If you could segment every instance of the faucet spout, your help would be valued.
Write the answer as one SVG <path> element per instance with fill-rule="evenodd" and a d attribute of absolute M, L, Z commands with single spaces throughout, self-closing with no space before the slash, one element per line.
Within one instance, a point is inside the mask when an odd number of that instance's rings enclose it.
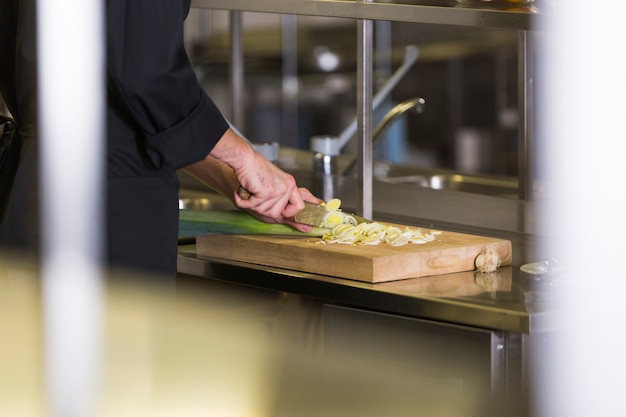
<path fill-rule="evenodd" d="M 382 119 L 375 128 L 372 134 L 372 139 L 374 148 L 378 145 L 384 134 L 392 124 L 406 113 L 412 110 L 419 114 L 423 113 L 425 109 L 425 100 L 420 97 L 416 97 L 405 101 L 393 107 Z M 355 166 L 358 158 L 354 155 L 345 167 L 342 174 L 348 174 Z"/>
<path fill-rule="evenodd" d="M 425 100 L 420 97 L 417 98 L 409 99 L 393 107 L 383 118 L 373 131 L 372 140 L 376 146 L 383 134 L 394 122 L 406 113 L 412 110 L 419 114 L 423 114 L 425 107 Z"/>

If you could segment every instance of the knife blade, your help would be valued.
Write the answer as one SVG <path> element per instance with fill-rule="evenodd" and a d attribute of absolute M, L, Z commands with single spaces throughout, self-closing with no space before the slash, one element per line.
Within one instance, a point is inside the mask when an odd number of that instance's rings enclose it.
<path fill-rule="evenodd" d="M 318 204 L 312 203 L 305 201 L 305 208 L 297 214 L 294 217 L 297 222 L 313 226 L 318 228 L 323 223 L 324 219 L 329 212 L 324 206 Z M 347 213 L 354 217 L 358 224 L 371 221 L 359 216 L 353 214 Z"/>
<path fill-rule="evenodd" d="M 319 227 L 323 223 L 325 216 L 330 212 L 323 206 L 318 204 L 305 201 L 305 208 L 297 214 L 294 218 L 297 222 L 317 227 Z M 240 185 L 236 193 L 243 199 L 249 199 L 252 194 Z M 372 221 L 348 212 L 356 221 L 357 224 L 366 223 L 371 223 Z"/>

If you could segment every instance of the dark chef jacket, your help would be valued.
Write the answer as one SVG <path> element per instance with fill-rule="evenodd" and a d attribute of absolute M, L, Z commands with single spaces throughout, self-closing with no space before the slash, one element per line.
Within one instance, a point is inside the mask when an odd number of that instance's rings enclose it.
<path fill-rule="evenodd" d="M 136 268 L 174 275 L 176 268 L 178 210 L 178 185 L 176 170 L 204 158 L 227 129 L 228 124 L 214 104 L 200 86 L 183 47 L 183 24 L 190 7 L 190 0 L 106 0 L 108 101 L 107 120 L 107 216 L 108 257 L 112 265 Z M 2 93 L 11 109 L 20 107 L 20 91 L 11 93 L 2 79 Z M 4 14 L 5 4 L 17 7 L 18 0 L 0 0 Z M 73 117 L 79 117 L 81 108 L 76 108 Z M 12 84 L 11 77 L 0 74 Z M 2 44 L 6 34 L 2 33 Z"/>

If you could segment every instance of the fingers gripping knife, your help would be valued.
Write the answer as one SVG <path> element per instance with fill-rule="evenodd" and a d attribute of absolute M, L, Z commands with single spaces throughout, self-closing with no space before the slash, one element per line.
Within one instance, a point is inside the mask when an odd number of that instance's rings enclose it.
<path fill-rule="evenodd" d="M 308 202 L 305 201 L 305 205 L 304 209 L 297 214 L 294 217 L 297 222 L 313 226 L 318 227 L 323 223 L 327 215 L 332 212 L 328 210 L 324 206 Z M 349 215 L 357 221 L 357 224 L 368 222 L 372 222 L 361 217 L 351 214 Z"/>
<path fill-rule="evenodd" d="M 326 216 L 331 212 L 322 205 L 305 201 L 305 207 L 293 218 L 298 222 L 316 227 L 320 227 Z M 250 198 L 251 193 L 241 186 L 239 186 L 237 193 L 243 200 Z M 371 221 L 355 215 L 351 214 L 357 222 L 358 224 Z"/>

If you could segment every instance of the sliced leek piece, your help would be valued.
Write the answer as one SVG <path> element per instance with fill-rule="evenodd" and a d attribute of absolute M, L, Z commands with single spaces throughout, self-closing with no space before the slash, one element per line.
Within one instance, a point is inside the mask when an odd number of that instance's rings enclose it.
<path fill-rule="evenodd" d="M 327 202 L 325 206 L 328 211 L 336 211 L 340 209 L 342 203 L 340 199 L 336 198 L 333 198 Z"/>
<path fill-rule="evenodd" d="M 385 225 L 375 222 L 363 223 L 356 225 L 347 223 L 343 223 L 333 227 L 321 238 L 324 243 L 354 244 L 367 245 L 377 245 L 383 243 L 393 246 L 402 246 L 410 243 L 415 244 L 423 244 L 435 240 L 435 235 L 441 232 L 433 231 L 426 233 L 419 228 L 412 229 L 407 227 L 404 231 L 395 226 Z"/>

